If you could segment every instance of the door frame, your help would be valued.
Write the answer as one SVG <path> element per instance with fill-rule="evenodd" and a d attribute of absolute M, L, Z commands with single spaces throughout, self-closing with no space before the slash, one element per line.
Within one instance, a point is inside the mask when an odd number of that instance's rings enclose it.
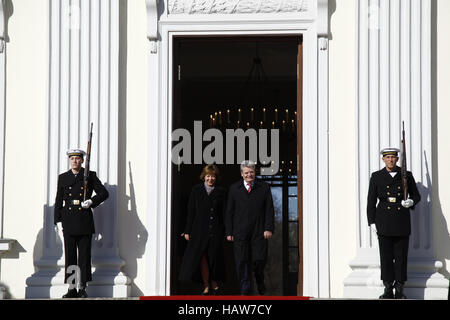
<path fill-rule="evenodd" d="M 146 252 L 146 295 L 170 295 L 171 237 L 171 143 L 173 84 L 173 37 L 250 36 L 301 36 L 303 40 L 302 94 L 301 135 L 303 158 L 297 163 L 301 163 L 302 184 L 303 240 L 302 247 L 303 257 L 302 290 L 302 295 L 324 298 L 330 297 L 329 278 L 329 239 L 328 224 L 329 220 L 328 171 L 328 42 L 327 35 L 321 31 L 328 18 L 328 10 L 319 5 L 325 1 L 318 0 L 310 2 L 318 5 L 309 7 L 307 13 L 288 13 L 247 15 L 243 14 L 227 15 L 185 15 L 169 14 L 166 7 L 157 16 L 158 37 L 154 39 L 150 37 L 155 29 L 149 27 L 148 70 L 148 151 L 147 228 L 149 235 L 149 248 Z M 155 14 L 148 14 L 149 19 L 155 18 Z"/>
<path fill-rule="evenodd" d="M 303 198 L 302 194 L 303 188 L 302 189 L 303 175 L 303 143 L 302 126 L 297 125 L 297 202 L 298 224 L 299 258 L 298 277 L 297 292 L 301 297 L 303 294 L 303 282 L 304 284 L 303 271 L 304 256 L 303 247 Z M 297 123 L 303 125 L 302 117 L 303 107 L 303 62 L 303 40 L 298 45 L 297 70 Z"/>

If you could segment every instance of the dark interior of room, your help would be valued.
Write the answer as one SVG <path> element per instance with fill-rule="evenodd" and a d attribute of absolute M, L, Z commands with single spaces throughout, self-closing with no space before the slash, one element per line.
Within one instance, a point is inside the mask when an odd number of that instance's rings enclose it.
<path fill-rule="evenodd" d="M 266 277 L 267 295 L 296 295 L 298 263 L 298 243 L 296 215 L 297 205 L 297 125 L 296 121 L 297 103 L 297 69 L 299 37 L 260 37 L 181 38 L 175 38 L 173 49 L 173 95 L 172 130 L 183 128 L 188 129 L 193 138 L 194 121 L 202 121 L 203 132 L 212 127 L 220 130 L 241 128 L 245 130 L 249 128 L 280 128 L 280 171 L 274 176 L 264 176 L 272 188 L 276 214 L 276 229 L 273 237 L 269 242 L 269 255 L 265 271 Z M 171 244 L 171 294 L 199 294 L 203 289 L 202 283 L 193 282 L 187 283 L 178 281 L 178 272 L 187 242 L 181 237 L 186 219 L 186 210 L 188 198 L 193 185 L 200 183 L 199 175 L 206 163 L 199 164 L 183 164 L 172 164 L 171 217 L 172 223 Z M 235 270 L 232 244 L 224 239 L 227 282 L 222 284 L 221 294 L 232 295 L 240 294 Z M 239 165 L 235 159 L 234 164 L 218 164 L 223 179 L 218 183 L 226 188 L 241 178 Z M 203 149 L 211 142 L 203 142 Z M 192 150 L 192 163 L 194 162 L 194 150 Z"/>

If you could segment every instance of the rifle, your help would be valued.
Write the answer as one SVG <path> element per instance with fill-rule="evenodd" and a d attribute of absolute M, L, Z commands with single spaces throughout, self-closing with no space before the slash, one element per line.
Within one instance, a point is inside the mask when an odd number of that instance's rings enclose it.
<path fill-rule="evenodd" d="M 84 201 L 86 201 L 87 188 L 88 182 L 89 173 L 90 161 L 91 150 L 92 134 L 93 123 L 91 123 L 90 133 L 89 134 L 89 138 L 88 142 L 86 159 L 84 175 L 84 197 Z"/>
<path fill-rule="evenodd" d="M 406 153 L 405 132 L 404 127 L 404 123 L 403 121 L 402 136 L 402 142 L 401 159 L 401 173 L 402 183 L 403 195 L 403 199 L 406 200 L 408 199 L 408 193 L 407 178 L 407 174 Z"/>

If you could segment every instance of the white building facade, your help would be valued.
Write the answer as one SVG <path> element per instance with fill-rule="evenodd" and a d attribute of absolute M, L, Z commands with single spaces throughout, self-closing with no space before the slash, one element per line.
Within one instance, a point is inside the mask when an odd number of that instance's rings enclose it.
<path fill-rule="evenodd" d="M 302 38 L 301 96 L 302 194 L 302 295 L 320 298 L 377 298 L 383 290 L 376 237 L 368 228 L 365 208 L 370 173 L 382 167 L 378 151 L 385 146 L 399 146 L 402 120 L 407 132 L 409 170 L 413 172 L 423 199 L 413 214 L 406 296 L 419 299 L 447 299 L 449 287 L 450 236 L 448 230 L 450 215 L 450 170 L 445 165 L 450 159 L 446 142 L 450 135 L 449 118 L 450 46 L 444 39 L 449 27 L 450 4 L 446 0 L 132 0 L 3 0 L 1 9 L 0 48 L 0 151 L 1 230 L 0 255 L 0 294 L 5 298 L 58 298 L 65 293 L 63 245 L 53 226 L 53 207 L 58 174 L 69 169 L 65 149 L 86 146 L 89 123 L 95 123 L 91 168 L 96 171 L 110 193 L 110 199 L 95 210 L 96 232 L 93 243 L 93 280 L 89 287 L 89 296 L 116 297 L 171 294 L 172 201 L 171 137 L 174 102 L 173 84 L 176 80 L 173 43 L 176 38 L 297 36 Z"/>

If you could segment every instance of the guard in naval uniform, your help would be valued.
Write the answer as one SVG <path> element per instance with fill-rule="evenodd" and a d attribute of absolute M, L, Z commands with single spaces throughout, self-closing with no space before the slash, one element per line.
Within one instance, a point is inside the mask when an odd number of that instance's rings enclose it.
<path fill-rule="evenodd" d="M 57 231 L 62 231 L 64 237 L 65 259 L 65 283 L 75 270 L 74 266 L 78 266 L 79 270 L 79 292 L 71 283 L 67 293 L 62 298 L 68 298 L 87 297 L 86 288 L 87 282 L 92 280 L 91 267 L 91 246 L 92 236 L 95 232 L 93 214 L 92 209 L 99 205 L 108 198 L 109 193 L 93 171 L 89 171 L 86 196 L 86 201 L 84 201 L 84 168 L 81 166 L 84 161 L 85 152 L 78 149 L 72 149 L 67 152 L 70 162 L 71 169 L 59 175 L 54 210 L 54 223 Z M 91 196 L 95 190 L 95 196 Z"/>
<path fill-rule="evenodd" d="M 367 212 L 368 224 L 378 234 L 381 270 L 381 279 L 385 287 L 384 292 L 379 299 L 404 299 L 403 288 L 407 278 L 407 266 L 409 239 L 411 231 L 410 212 L 420 200 L 420 195 L 413 176 L 411 172 L 407 171 L 408 199 L 404 200 L 402 187 L 401 168 L 397 166 L 399 149 L 393 148 L 386 148 L 381 151 L 382 159 L 386 167 L 379 171 L 373 172 L 370 179 L 367 203 Z"/>

